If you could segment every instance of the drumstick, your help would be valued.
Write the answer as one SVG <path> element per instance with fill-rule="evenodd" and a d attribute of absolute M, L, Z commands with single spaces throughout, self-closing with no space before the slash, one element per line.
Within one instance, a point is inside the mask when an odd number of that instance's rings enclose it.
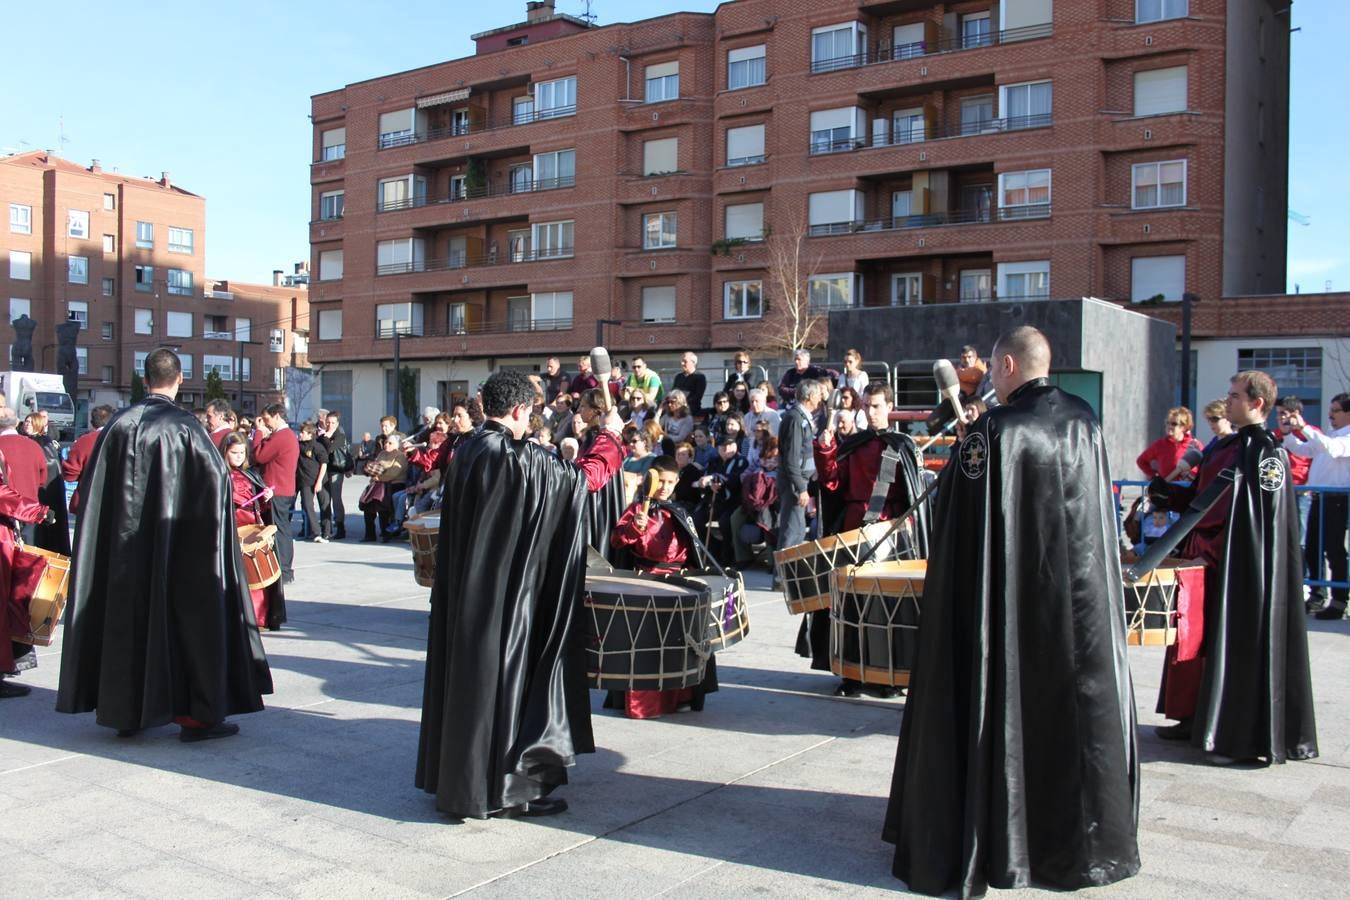
<path fill-rule="evenodd" d="M 244 505 L 250 504 L 255 502 L 263 498 L 267 490 L 265 490 L 253 496 L 244 501 Z"/>
<path fill-rule="evenodd" d="M 644 476 L 644 495 L 641 509 L 641 513 L 644 518 L 647 517 L 652 500 L 656 495 L 659 490 L 659 478 L 655 470 L 649 468 Z"/>

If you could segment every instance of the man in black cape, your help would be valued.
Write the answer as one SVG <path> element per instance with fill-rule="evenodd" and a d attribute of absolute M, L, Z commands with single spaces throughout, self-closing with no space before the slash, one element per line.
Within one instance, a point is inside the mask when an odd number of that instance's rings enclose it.
<path fill-rule="evenodd" d="M 1226 415 L 1237 430 L 1209 450 L 1192 487 L 1154 480 L 1149 493 L 1181 510 L 1224 469 L 1234 468 L 1233 485 L 1190 534 L 1182 555 L 1205 562 L 1204 620 L 1199 691 L 1193 715 L 1157 731 L 1163 738 L 1185 740 L 1206 751 L 1239 760 L 1262 759 L 1269 764 L 1316 757 L 1318 753 L 1305 619 L 1299 513 L 1286 452 L 1265 424 L 1276 397 L 1276 385 L 1265 372 L 1244 370 L 1231 380 Z M 1164 678 L 1177 677 L 1177 669 L 1165 669 Z"/>
<path fill-rule="evenodd" d="M 1102 431 L 1084 401 L 1048 384 L 1050 348 L 1042 333 L 1025 325 L 999 338 L 991 364 L 1001 405 L 973 424 L 941 476 L 914 667 L 901 732 L 883 837 L 896 844 L 893 872 L 914 890 L 937 895 L 958 885 L 962 896 L 981 896 L 989 885 L 1007 889 L 1037 883 L 1068 889 L 1111 883 L 1137 873 L 1138 764 L 1113 501 Z"/>
<path fill-rule="evenodd" d="M 532 442 L 523 441 L 534 402 L 534 386 L 523 373 L 505 371 L 491 375 L 480 389 L 486 421 L 480 434 L 456 450 L 446 482 L 428 641 L 416 784 L 436 797 L 437 808 L 455 817 L 545 815 L 566 810 L 566 801 L 546 796 L 564 782 L 577 753 L 593 752 L 589 693 L 585 678 L 582 610 L 586 493 L 601 488 L 622 465 L 621 422 L 611 411 L 590 451 L 571 465 Z"/>
<path fill-rule="evenodd" d="M 231 484 L 223 457 L 195 416 L 173 404 L 182 380 L 180 360 L 171 350 L 152 351 L 144 362 L 148 397 L 116 414 L 103 429 L 80 479 L 81 506 L 72 565 L 72 587 L 63 640 L 57 711 L 71 713 L 97 710 L 97 722 L 129 736 L 139 730 L 176 721 L 186 742 L 229 736 L 239 730 L 226 716 L 262 710 L 261 695 L 272 691 L 271 676 L 257 630 L 234 523 Z"/>

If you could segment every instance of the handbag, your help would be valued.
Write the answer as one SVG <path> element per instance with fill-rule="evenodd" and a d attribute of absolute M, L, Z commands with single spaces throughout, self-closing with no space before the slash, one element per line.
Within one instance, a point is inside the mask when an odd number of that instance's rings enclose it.
<path fill-rule="evenodd" d="M 361 493 L 358 506 L 363 512 L 375 510 L 383 506 L 386 498 L 386 486 L 384 482 L 372 480 Z"/>
<path fill-rule="evenodd" d="M 333 446 L 330 451 L 330 470 L 337 474 L 345 474 L 351 472 L 353 463 L 348 448 L 344 446 Z"/>

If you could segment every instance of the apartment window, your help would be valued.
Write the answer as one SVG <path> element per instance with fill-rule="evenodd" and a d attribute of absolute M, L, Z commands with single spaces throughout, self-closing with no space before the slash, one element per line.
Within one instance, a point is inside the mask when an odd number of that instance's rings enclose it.
<path fill-rule="evenodd" d="M 754 125 L 730 128 L 726 131 L 726 144 L 727 166 L 731 167 L 763 163 L 765 159 L 765 127 L 762 123 Z"/>
<path fill-rule="evenodd" d="M 645 69 L 645 101 L 651 103 L 679 99 L 679 64 L 677 60 L 658 64 L 648 65 Z"/>
<path fill-rule="evenodd" d="M 672 173 L 678 171 L 678 138 L 661 139 L 645 141 L 643 145 L 643 175 L 648 176 Z"/>
<path fill-rule="evenodd" d="M 994 123 L 994 99 L 992 95 L 979 95 L 962 98 L 960 102 L 960 132 L 962 136 L 978 134 L 998 128 Z"/>
<path fill-rule="evenodd" d="M 134 270 L 135 274 L 135 283 L 134 287 L 136 291 L 145 292 L 149 292 L 153 290 L 154 267 L 147 265 L 137 265 Z"/>
<path fill-rule="evenodd" d="M 68 282 L 72 284 L 88 284 L 88 258 L 83 256 L 68 256 Z"/>
<path fill-rule="evenodd" d="M 1175 160 L 1132 165 L 1132 207 L 1138 209 L 1184 206 L 1186 199 L 1186 160 Z"/>
<path fill-rule="evenodd" d="M 153 224 L 149 222 L 136 221 L 136 246 L 139 248 L 148 249 L 153 248 Z"/>
<path fill-rule="evenodd" d="M 109 277 L 105 277 L 101 279 L 102 285 L 101 292 L 103 297 L 112 297 L 115 293 L 115 278 Z"/>
<path fill-rule="evenodd" d="M 531 327 L 536 330 L 570 329 L 572 325 L 573 292 L 544 292 L 531 295 Z"/>
<path fill-rule="evenodd" d="M 815 28 L 812 32 L 811 58 L 812 72 L 828 72 L 860 65 L 864 60 L 867 37 L 867 27 L 857 21 Z"/>
<path fill-rule="evenodd" d="M 284 370 L 279 367 L 273 367 L 273 377 L 272 382 L 273 390 L 280 391 L 284 389 Z"/>
<path fill-rule="evenodd" d="M 544 119 L 574 115 L 576 111 L 577 96 L 575 75 L 569 77 L 538 83 L 535 92 L 535 104 L 537 118 Z"/>
<path fill-rule="evenodd" d="M 186 380 L 194 377 L 193 354 L 178 353 L 181 365 L 183 378 Z"/>
<path fill-rule="evenodd" d="M 89 235 L 89 212 L 85 210 L 69 209 L 68 214 L 68 236 L 72 238 L 87 239 Z"/>
<path fill-rule="evenodd" d="M 724 317 L 728 319 L 761 318 L 763 314 L 762 282 L 758 280 L 725 282 L 724 287 Z"/>
<path fill-rule="evenodd" d="M 89 317 L 88 302 L 84 301 L 67 301 L 67 308 L 68 318 L 71 318 L 80 323 L 80 330 L 87 330 Z"/>
<path fill-rule="evenodd" d="M 913 190 L 904 190 L 892 192 L 892 202 L 891 207 L 892 227 L 902 227 L 908 224 L 907 220 L 913 215 Z"/>
<path fill-rule="evenodd" d="M 194 234 L 192 229 L 171 226 L 168 230 L 168 248 L 169 252 L 189 254 L 193 253 L 194 247 Z"/>
<path fill-rule="evenodd" d="M 850 307 L 854 305 L 855 285 L 857 278 L 854 273 L 835 273 L 813 276 L 808 281 L 808 299 L 810 307 L 819 308 L 829 308 Z"/>
<path fill-rule="evenodd" d="M 106 365 L 102 367 L 101 381 L 105 384 L 109 384 L 113 383 L 114 377 L 114 367 L 110 365 Z"/>
<path fill-rule="evenodd" d="M 992 300 L 992 284 L 991 273 L 989 269 L 966 269 L 959 272 L 959 279 L 958 298 L 960 302 L 979 302 Z"/>
<path fill-rule="evenodd" d="M 532 226 L 532 238 L 536 259 L 552 259 L 572 256 L 574 251 L 574 221 L 567 221 L 536 224 Z"/>
<path fill-rule="evenodd" d="M 511 193 L 519 193 L 528 192 L 533 190 L 534 170 L 532 165 L 526 164 L 512 166 L 509 173 L 509 189 Z"/>
<path fill-rule="evenodd" d="M 531 95 L 526 97 L 514 98 L 512 102 L 512 123 L 518 125 L 528 123 L 534 120 L 534 99 Z"/>
<path fill-rule="evenodd" d="M 1000 86 L 1000 109 L 1004 127 L 1010 130 L 1048 126 L 1051 122 L 1052 102 L 1052 90 L 1050 81 Z"/>
<path fill-rule="evenodd" d="M 1136 23 L 1145 23 L 1184 17 L 1189 14 L 1189 0 L 1136 0 Z"/>
<path fill-rule="evenodd" d="M 862 192 L 857 190 L 844 190 L 809 194 L 808 201 L 808 226 L 810 234 L 815 235 L 845 233 L 852 231 L 855 224 L 863 221 L 864 198 Z"/>
<path fill-rule="evenodd" d="M 427 182 L 425 176 L 409 175 L 379 181 L 377 191 L 377 206 L 380 211 L 385 211 L 425 206 L 427 194 Z"/>
<path fill-rule="evenodd" d="M 193 276 L 191 271 L 171 268 L 167 272 L 167 287 L 168 293 L 178 295 L 191 296 L 193 291 Z"/>
<path fill-rule="evenodd" d="M 676 286 L 659 286 L 643 287 L 641 295 L 641 313 L 643 322 L 650 323 L 671 323 L 676 321 Z"/>
<path fill-rule="evenodd" d="M 1048 299 L 1050 295 L 1050 264 L 1047 260 L 1013 263 L 1002 263 L 998 265 L 998 296 L 1002 299 L 1028 299 L 1033 300 Z"/>
<path fill-rule="evenodd" d="M 103 207 L 105 211 L 112 211 L 116 209 L 116 196 L 112 193 L 103 193 Z"/>
<path fill-rule="evenodd" d="M 926 137 L 926 119 L 922 108 L 910 108 L 894 111 L 892 118 L 892 139 L 895 144 L 902 144 L 920 142 L 924 141 Z"/>
<path fill-rule="evenodd" d="M 677 219 L 674 211 L 643 215 L 643 247 L 648 250 L 672 248 L 676 247 Z"/>
<path fill-rule="evenodd" d="M 274 328 L 269 330 L 269 352 L 276 353 L 283 353 L 285 348 L 285 330 L 280 328 Z"/>
<path fill-rule="evenodd" d="M 138 376 L 144 376 L 145 367 L 145 363 L 149 353 L 148 351 L 138 351 L 134 353 L 133 362 L 133 373 Z"/>
<path fill-rule="evenodd" d="M 922 21 L 902 25 L 898 25 L 893 29 L 892 50 L 893 59 L 900 60 L 913 59 L 925 54 L 925 26 Z"/>
<path fill-rule="evenodd" d="M 1187 92 L 1188 78 L 1186 65 L 1141 71 L 1134 73 L 1134 116 L 1158 115 L 1187 110 Z"/>
<path fill-rule="evenodd" d="M 317 339 L 321 341 L 342 339 L 343 335 L 342 309 L 323 309 L 318 312 L 318 318 Z"/>
<path fill-rule="evenodd" d="M 191 312 L 169 311 L 166 313 L 165 332 L 167 337 L 188 338 L 193 337 L 193 316 Z"/>
<path fill-rule="evenodd" d="M 453 335 L 467 334 L 467 303 L 460 302 L 448 305 L 448 332 Z"/>
<path fill-rule="evenodd" d="M 727 68 L 728 90 L 734 90 L 766 84 L 766 46 L 761 44 L 749 47 L 735 49 L 728 51 L 728 64 Z"/>
<path fill-rule="evenodd" d="M 403 302 L 399 303 L 377 304 L 375 312 L 376 316 L 376 336 L 383 338 L 391 337 L 395 334 L 420 336 L 424 333 L 423 304 L 414 302 Z"/>
<path fill-rule="evenodd" d="M 115 253 L 116 240 L 114 235 L 110 234 L 102 234 L 102 247 L 104 255 L 110 255 Z"/>
<path fill-rule="evenodd" d="M 1131 302 L 1139 302 L 1160 297 L 1166 301 L 1180 301 L 1185 288 L 1185 255 L 1168 256 L 1136 257 L 1131 259 Z"/>
<path fill-rule="evenodd" d="M 993 41 L 990 10 L 966 14 L 959 17 L 959 25 L 962 49 L 967 49 L 990 46 Z"/>
<path fill-rule="evenodd" d="M 18 234 L 31 234 L 32 216 L 32 208 L 28 205 L 11 203 L 9 207 L 10 215 L 10 232 Z"/>
<path fill-rule="evenodd" d="M 416 109 L 409 108 L 381 114 L 379 118 L 379 132 L 378 145 L 380 149 L 402 146 L 414 143 L 416 139 L 415 129 Z"/>
<path fill-rule="evenodd" d="M 320 157 L 321 161 L 339 160 L 345 158 L 345 127 L 324 130 L 321 135 L 321 150 Z"/>
<path fill-rule="evenodd" d="M 9 253 L 9 277 L 13 280 L 31 280 L 31 252 L 12 250 Z"/>
<path fill-rule="evenodd" d="M 1007 219 L 1040 217 L 1049 215 L 1051 199 L 1051 169 L 1040 169 L 999 174 L 999 202 L 1000 218 Z"/>
<path fill-rule="evenodd" d="M 87 347 L 75 347 L 77 366 L 77 373 L 80 375 L 88 375 L 89 370 L 88 351 Z"/>
<path fill-rule="evenodd" d="M 320 193 L 319 216 L 320 220 L 334 220 L 342 218 L 345 204 L 345 190 L 339 190 Z"/>
<path fill-rule="evenodd" d="M 575 150 L 568 149 L 534 155 L 533 180 L 533 189 L 540 190 L 572 186 L 575 182 Z"/>
<path fill-rule="evenodd" d="M 251 342 L 251 319 L 247 317 L 236 317 L 235 322 L 235 330 L 234 339 L 238 342 Z"/>
<path fill-rule="evenodd" d="M 115 323 L 111 321 L 106 321 L 102 323 L 101 332 L 101 339 L 104 341 L 110 341 L 114 340 L 115 332 Z"/>
<path fill-rule="evenodd" d="M 22 316 L 26 315 L 31 318 L 31 300 L 24 298 L 10 298 L 9 303 L 9 317 L 8 321 L 12 322 Z"/>
<path fill-rule="evenodd" d="M 408 238 L 378 242 L 377 247 L 377 274 L 395 274 L 425 271 L 425 243 L 423 239 Z"/>
<path fill-rule="evenodd" d="M 203 375 L 206 376 L 213 371 L 217 373 L 222 381 L 230 381 L 235 380 L 235 358 L 231 356 L 207 354 L 203 356 Z M 249 359 L 244 360 L 245 379 L 247 379 Z"/>
<path fill-rule="evenodd" d="M 734 204 L 726 206 L 724 216 L 724 234 L 726 239 L 731 240 L 762 241 L 764 232 L 763 219 L 763 202 L 743 204 Z"/>
<path fill-rule="evenodd" d="M 810 127 L 811 137 L 810 152 L 814 154 L 831 153 L 856 149 L 862 146 L 865 132 L 865 113 L 861 108 L 848 107 L 814 112 L 810 114 Z"/>
<path fill-rule="evenodd" d="M 531 233 L 529 229 L 515 229 L 507 232 L 507 244 L 510 262 L 514 263 L 523 262 L 530 258 L 531 250 Z"/>
<path fill-rule="evenodd" d="M 531 317 L 532 304 L 530 296 L 507 297 L 507 301 L 508 331 L 530 331 L 532 326 Z"/>
<path fill-rule="evenodd" d="M 136 308 L 133 312 L 133 329 L 135 334 L 140 335 L 149 335 L 153 333 L 153 315 L 151 309 Z M 138 371 L 142 370 L 138 366 Z"/>
<path fill-rule="evenodd" d="M 319 281 L 338 280 L 343 277 L 343 250 L 339 249 L 321 251 L 319 255 Z"/>
<path fill-rule="evenodd" d="M 231 336 L 227 316 L 220 314 L 208 314 L 203 316 L 203 337 L 210 339 L 228 340 Z"/>
<path fill-rule="evenodd" d="M 462 200 L 467 198 L 467 175 L 452 175 L 449 180 L 448 187 L 448 198 L 453 201 Z"/>

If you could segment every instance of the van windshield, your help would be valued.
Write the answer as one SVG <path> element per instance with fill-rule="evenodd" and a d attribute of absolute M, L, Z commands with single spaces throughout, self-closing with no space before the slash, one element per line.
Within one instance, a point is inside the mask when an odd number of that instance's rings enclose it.
<path fill-rule="evenodd" d="M 50 412 L 74 413 L 74 409 L 72 399 L 66 393 L 36 391 L 38 408 Z"/>

